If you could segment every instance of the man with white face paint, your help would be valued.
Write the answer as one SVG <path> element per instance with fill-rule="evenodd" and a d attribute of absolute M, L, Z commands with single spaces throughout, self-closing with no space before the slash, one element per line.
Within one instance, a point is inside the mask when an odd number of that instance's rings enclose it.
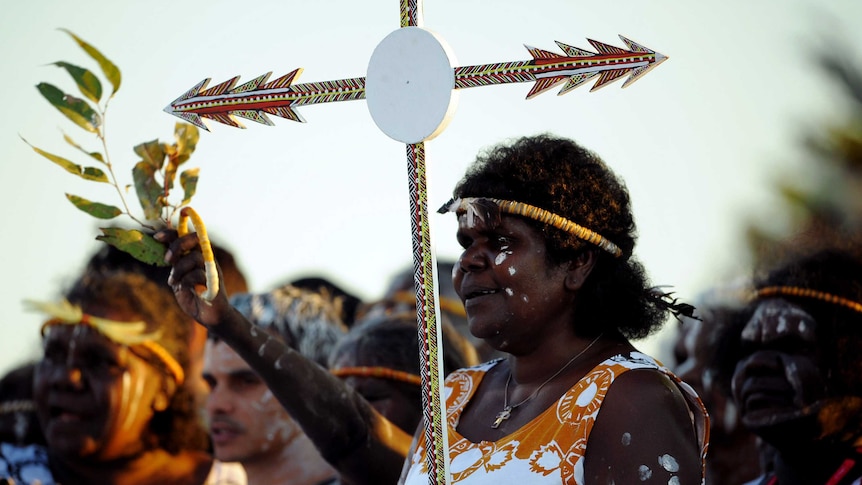
<path fill-rule="evenodd" d="M 769 470 L 759 479 L 750 483 L 770 485 L 805 484 L 859 484 L 862 480 L 862 362 L 857 354 L 862 345 L 862 260 L 846 252 L 826 251 L 792 262 L 771 273 L 755 285 L 755 299 L 738 335 L 740 355 L 733 376 L 733 392 L 743 423 L 774 449 Z"/>
<path fill-rule="evenodd" d="M 211 390 L 206 406 L 215 457 L 220 461 L 239 462 L 245 468 L 248 485 L 317 485 L 337 482 L 337 473 L 324 459 L 309 438 L 285 410 L 255 371 L 225 343 L 211 336 L 206 345 L 203 375 Z M 287 285 L 266 295 L 237 294 L 230 301 L 242 313 L 265 329 L 276 339 L 284 341 L 312 360 L 325 362 L 332 347 L 345 330 L 333 305 L 319 294 Z"/>

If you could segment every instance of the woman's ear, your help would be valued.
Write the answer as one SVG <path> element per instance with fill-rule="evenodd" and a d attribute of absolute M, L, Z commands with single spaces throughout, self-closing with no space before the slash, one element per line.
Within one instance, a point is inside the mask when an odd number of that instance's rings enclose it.
<path fill-rule="evenodd" d="M 570 290 L 576 291 L 580 289 L 596 264 L 598 257 L 595 251 L 591 250 L 583 250 L 574 260 L 570 261 L 565 281 L 566 288 Z"/>

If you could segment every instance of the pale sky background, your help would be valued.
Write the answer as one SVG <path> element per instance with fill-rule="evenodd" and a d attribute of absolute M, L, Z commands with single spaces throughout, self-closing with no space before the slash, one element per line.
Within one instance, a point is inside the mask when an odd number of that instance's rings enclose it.
<path fill-rule="evenodd" d="M 857 42 L 862 22 L 862 3 L 857 0 L 533 1 L 426 0 L 425 27 L 441 35 L 455 54 L 455 66 L 530 59 L 524 44 L 559 52 L 554 40 L 589 49 L 587 37 L 620 47 L 619 33 L 670 58 L 626 90 L 617 83 L 590 94 L 588 84 L 560 98 L 552 91 L 526 102 L 528 83 L 461 90 L 458 110 L 446 131 L 426 145 L 430 175 L 430 209 L 441 206 L 477 151 L 509 137 L 548 131 L 573 138 L 597 152 L 628 182 L 641 235 L 636 254 L 644 262 L 655 284 L 674 285 L 680 297 L 691 299 L 710 286 L 743 272 L 748 263 L 741 229 L 748 218 L 769 219 L 774 199 L 768 185 L 774 173 L 791 171 L 800 158 L 797 135 L 808 126 L 840 118 L 844 98 L 812 63 L 812 51 L 828 32 Z M 38 329 L 42 316 L 23 312 L 22 299 L 55 299 L 97 247 L 98 222 L 66 202 L 64 191 L 114 205 L 119 201 L 110 188 L 76 178 L 30 150 L 19 138 L 83 164 L 86 160 L 62 141 L 63 130 L 89 149 L 99 148 L 95 139 L 70 123 L 41 97 L 34 86 L 43 80 L 76 93 L 66 72 L 46 64 L 61 60 L 98 70 L 93 61 L 57 28 L 66 27 L 98 48 L 121 69 L 124 81 L 108 112 L 109 151 L 121 181 L 130 183 L 134 145 L 157 138 L 171 142 L 176 119 L 161 109 L 206 76 L 215 84 L 241 74 L 240 83 L 272 70 L 274 79 L 300 66 L 305 69 L 298 83 L 363 76 L 375 45 L 400 24 L 397 0 L 304 2 L 286 0 L 253 2 L 185 0 L 33 0 L 5 3 L 0 21 L 0 66 L 4 79 L 0 98 L 5 114 L 0 121 L 0 205 L 3 209 L 0 304 L 0 371 L 39 354 Z M 409 205 L 404 147 L 375 128 L 364 100 L 298 108 L 308 123 L 301 124 L 274 117 L 274 128 L 245 121 L 246 131 L 211 123 L 188 166 L 202 168 L 194 207 L 201 213 L 215 239 L 235 252 L 255 291 L 264 291 L 287 278 L 323 273 L 367 300 L 380 296 L 392 274 L 411 264 Z M 438 259 L 457 257 L 454 216 L 432 216 Z M 641 344 L 647 350 L 658 349 L 666 333 Z"/>

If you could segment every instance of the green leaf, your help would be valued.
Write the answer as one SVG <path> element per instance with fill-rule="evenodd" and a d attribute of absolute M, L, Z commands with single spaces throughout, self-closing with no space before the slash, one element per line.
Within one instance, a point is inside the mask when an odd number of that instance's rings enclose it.
<path fill-rule="evenodd" d="M 84 149 L 78 144 L 69 136 L 64 133 L 64 140 L 69 144 L 87 155 L 100 162 L 105 163 L 103 155 L 99 152 L 88 152 Z"/>
<path fill-rule="evenodd" d="M 175 126 L 175 134 L 177 150 L 179 156 L 186 156 L 180 161 L 176 162 L 177 166 L 189 158 L 194 151 L 199 140 L 199 130 L 195 125 L 179 122 Z"/>
<path fill-rule="evenodd" d="M 180 205 L 185 205 L 189 203 L 196 192 L 196 188 L 199 177 L 199 168 L 195 168 L 184 171 L 180 175 L 180 182 L 184 190 L 184 198 Z"/>
<path fill-rule="evenodd" d="M 22 140 L 30 146 L 35 152 L 39 154 L 65 169 L 68 172 L 85 179 L 99 182 L 110 183 L 106 174 L 100 169 L 92 167 L 82 167 L 64 158 L 42 150 L 30 144 L 27 140 L 22 138 Z"/>
<path fill-rule="evenodd" d="M 80 210 L 100 219 L 111 219 L 123 214 L 122 210 L 114 206 L 104 204 L 90 201 L 81 197 L 66 193 L 67 199 L 75 205 Z"/>
<path fill-rule="evenodd" d="M 167 247 L 155 240 L 152 236 L 137 230 L 129 230 L 117 228 L 100 228 L 103 234 L 95 238 L 115 247 L 120 250 L 126 252 L 135 258 L 145 263 L 160 266 L 165 266 L 169 265 L 163 260 Z"/>
<path fill-rule="evenodd" d="M 102 93 L 102 88 L 101 83 L 97 77 L 90 71 L 84 68 L 62 61 L 54 62 L 55 66 L 65 69 L 75 81 L 81 93 L 86 97 L 96 103 L 99 103 Z"/>
<path fill-rule="evenodd" d="M 81 99 L 67 94 L 49 83 L 38 83 L 37 88 L 44 97 L 56 108 L 72 121 L 84 129 L 90 132 L 96 133 L 101 123 L 101 118 L 97 112 L 85 101 Z"/>
<path fill-rule="evenodd" d="M 105 76 L 111 84 L 113 88 L 111 98 L 118 90 L 121 83 L 121 74 L 119 69 L 98 50 L 83 40 L 67 29 L 59 29 L 69 34 L 86 53 L 92 58 L 96 60 Z"/>
<path fill-rule="evenodd" d="M 163 192 L 163 188 L 155 178 L 156 170 L 152 165 L 144 161 L 137 163 L 133 169 L 132 173 L 136 191 L 141 206 L 144 211 L 146 219 L 150 220 L 154 220 L 158 219 L 164 206 Z"/>
<path fill-rule="evenodd" d="M 144 162 L 147 162 L 157 170 L 161 169 L 164 163 L 165 153 L 161 143 L 157 140 L 142 143 L 134 147 L 134 152 L 140 156 Z"/>

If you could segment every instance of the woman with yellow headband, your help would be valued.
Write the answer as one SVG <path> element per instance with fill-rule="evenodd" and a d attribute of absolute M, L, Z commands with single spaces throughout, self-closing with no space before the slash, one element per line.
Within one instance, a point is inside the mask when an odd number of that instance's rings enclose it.
<path fill-rule="evenodd" d="M 659 329 L 671 311 L 691 314 L 692 307 L 678 304 L 650 288 L 642 266 L 634 259 L 635 229 L 627 188 L 597 156 L 568 139 L 544 135 L 520 138 L 481 155 L 455 189 L 455 198 L 442 208 L 458 215 L 457 239 L 464 249 L 453 275 L 454 286 L 465 307 L 470 331 L 507 357 L 450 374 L 445 385 L 451 481 L 460 485 L 517 484 L 701 484 L 708 431 L 706 412 L 694 392 L 654 359 L 637 351 L 630 339 L 642 338 Z M 210 302 L 202 300 L 194 287 L 205 283 L 204 263 L 195 237 L 162 233 L 157 237 L 171 245 L 167 260 L 174 266 L 171 282 L 181 307 L 238 351 L 276 391 L 280 401 L 322 447 L 335 438 L 350 437 L 337 453 L 328 454 L 351 483 L 394 484 L 400 466 L 393 461 L 401 449 L 387 446 L 385 428 L 366 403 L 320 375 L 314 375 L 319 384 L 309 388 L 312 366 L 287 349 L 269 344 L 219 296 Z M 409 485 L 428 484 L 424 435 L 415 440 L 400 481 Z"/>
<path fill-rule="evenodd" d="M 206 450 L 208 444 L 206 432 L 199 424 L 191 392 L 184 385 L 188 363 L 188 333 L 191 328 L 168 290 L 140 275 L 90 271 L 78 280 L 60 303 L 30 303 L 51 317 L 42 327 L 44 355 L 36 366 L 34 378 L 34 408 L 47 443 L 46 449 L 28 448 L 29 456 L 15 458 L 13 449 L 4 446 L 0 455 L 0 477 L 13 478 L 18 483 L 102 484 L 132 485 L 155 484 L 199 485 L 207 482 L 213 462 Z"/>

